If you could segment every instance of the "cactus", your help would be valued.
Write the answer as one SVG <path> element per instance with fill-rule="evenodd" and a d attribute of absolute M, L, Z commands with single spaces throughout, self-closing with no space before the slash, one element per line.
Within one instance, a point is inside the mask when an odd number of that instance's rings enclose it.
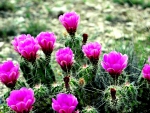
<path fill-rule="evenodd" d="M 76 62 L 82 64 L 79 62 L 83 62 L 84 55 L 83 54 L 82 49 L 81 51 L 82 45 L 82 37 L 80 36 L 75 36 L 74 38 L 70 37 L 69 36 L 65 43 L 66 48 L 67 47 L 70 47 L 73 51 L 74 55 L 75 53 L 75 58 Z"/>
<path fill-rule="evenodd" d="M 43 111 L 47 113 L 53 112 L 52 108 L 51 107 L 52 101 L 51 99 L 52 97 L 60 92 L 63 92 L 63 84 L 57 84 L 56 82 L 50 85 L 52 86 L 49 88 L 47 86 L 43 85 L 40 84 L 35 86 L 34 89 L 34 90 L 36 101 L 34 105 L 34 107 L 33 111 L 38 112 L 43 112 Z"/>
<path fill-rule="evenodd" d="M 55 82 L 55 76 L 53 71 L 51 67 L 51 64 L 49 63 L 50 61 L 46 59 L 46 60 L 42 58 L 41 58 L 39 59 L 35 62 L 34 63 L 34 64 L 29 63 L 31 62 L 24 61 L 26 60 L 21 61 L 20 66 L 21 70 L 23 71 L 23 75 L 30 87 L 32 87 L 39 83 L 42 83 L 47 85 L 47 86 L 51 85 L 49 84 Z"/>
<path fill-rule="evenodd" d="M 34 105 L 33 112 L 53 112 L 52 108 L 51 106 L 52 102 L 51 98 L 56 97 L 54 96 L 61 92 L 66 93 L 71 93 L 75 95 L 78 99 L 78 105 L 77 109 L 83 113 L 95 113 L 104 112 L 108 113 L 131 112 L 139 112 L 143 108 L 148 109 L 148 105 L 150 98 L 147 96 L 150 94 L 149 85 L 140 75 L 139 77 L 141 71 L 138 67 L 137 59 L 133 51 L 129 51 L 132 49 L 126 49 L 126 51 L 122 49 L 118 50 L 125 54 L 129 55 L 129 65 L 118 77 L 118 79 L 114 79 L 101 67 L 99 63 L 95 63 L 91 62 L 86 58 L 84 58 L 81 48 L 83 43 L 81 41 L 81 36 L 77 36 L 73 38 L 67 39 L 65 46 L 69 46 L 73 49 L 75 56 L 75 62 L 70 72 L 64 72 L 60 81 L 55 78 L 55 73 L 52 68 L 53 65 L 50 62 L 51 55 L 44 56 L 46 57 L 41 56 L 41 57 L 36 59 L 35 63 L 27 62 L 26 60 L 22 59 L 20 63 L 20 67 L 23 73 L 26 83 L 18 81 L 14 89 L 18 89 L 23 86 L 29 87 L 27 86 L 31 86 L 34 90 L 36 101 Z M 137 106 L 142 103 L 142 105 L 138 108 Z M 5 105 L 2 106 L 5 107 Z"/>
<path fill-rule="evenodd" d="M 141 113 L 144 108 L 144 112 L 148 112 L 150 101 L 150 86 L 149 82 L 143 79 L 141 75 L 141 66 L 138 65 L 138 58 L 134 52 L 134 45 L 128 46 L 125 49 L 120 47 L 115 49 L 120 52 L 121 60 L 122 61 L 118 60 L 118 55 L 117 51 L 112 53 L 114 56 L 110 59 L 110 64 L 105 62 L 107 69 L 103 69 L 104 67 L 100 65 L 99 60 L 100 50 L 94 48 L 93 51 L 89 50 L 93 56 L 86 56 L 90 59 L 85 58 L 81 48 L 86 44 L 88 36 L 87 34 L 83 34 L 83 36 L 77 35 L 75 34 L 76 28 L 73 33 L 71 32 L 70 36 L 66 38 L 65 46 L 71 48 L 67 48 L 71 51 L 71 54 L 64 54 L 58 55 L 57 61 L 64 72 L 62 73 L 62 77 L 57 77 L 57 73 L 53 71 L 53 66 L 51 62 L 51 53 L 47 53 L 44 58 L 44 56 L 36 57 L 36 60 L 33 62 L 29 62 L 22 58 L 20 62 L 20 67 L 23 75 L 25 79 L 25 82 L 18 81 L 14 89 L 18 89 L 22 87 L 30 87 L 34 89 L 34 93 L 35 95 L 36 101 L 33 108 L 33 112 L 38 113 L 44 112 L 47 113 L 52 113 L 53 111 L 52 104 L 52 100 L 57 94 L 62 93 L 72 94 L 77 97 L 78 101 L 78 105 L 76 109 L 74 107 L 74 112 L 89 113 L 97 113 L 101 112 L 110 113 Z M 5 102 L 0 109 L 6 109 L 2 111 L 8 112 Z M 10 92 L 8 92 L 3 96 L 3 100 L 7 98 Z M 123 62 L 125 58 L 125 63 L 121 64 L 117 64 L 117 61 Z M 128 65 L 126 69 L 122 67 L 127 64 L 127 58 L 128 60 Z M 60 112 L 65 112 L 62 108 Z M 112 62 L 112 68 L 107 65 L 111 65 Z M 121 54 L 126 54 L 125 57 Z M 104 59 L 108 60 L 108 57 Z M 143 63 L 145 65 L 145 59 Z M 117 59 L 116 61 L 113 59 Z M 120 66 L 122 66 L 120 70 Z M 116 70 L 113 68 L 117 68 Z M 32 53 L 31 56 L 32 59 Z"/>
<path fill-rule="evenodd" d="M 49 113 L 47 112 L 52 112 L 52 109 L 49 108 L 48 110 L 48 106 L 51 106 L 51 99 L 48 98 L 52 97 L 49 95 L 51 95 L 49 90 L 46 86 L 42 85 L 38 85 L 34 87 L 34 90 L 36 101 L 34 105 L 33 111 L 38 112 L 42 112 L 43 111 Z"/>
<path fill-rule="evenodd" d="M 121 86 L 109 86 L 104 92 L 104 100 L 106 101 L 105 110 L 105 111 L 109 113 L 110 111 L 110 113 L 113 112 L 134 112 L 134 109 L 137 108 L 138 104 L 137 97 L 137 89 L 133 84 L 127 83 Z M 117 98 L 113 98 L 111 94 L 112 91 L 111 90 L 112 88 L 116 90 L 116 91 L 115 97 Z"/>
<path fill-rule="evenodd" d="M 100 113 L 96 110 L 97 109 L 91 106 L 87 106 L 83 109 L 85 110 L 82 110 L 82 113 Z"/>

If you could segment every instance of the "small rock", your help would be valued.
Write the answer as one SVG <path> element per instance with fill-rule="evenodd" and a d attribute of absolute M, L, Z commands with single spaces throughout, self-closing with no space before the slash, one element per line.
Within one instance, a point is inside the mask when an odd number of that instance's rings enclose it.
<path fill-rule="evenodd" d="M 0 42 L 0 49 L 4 44 L 4 42 Z"/>

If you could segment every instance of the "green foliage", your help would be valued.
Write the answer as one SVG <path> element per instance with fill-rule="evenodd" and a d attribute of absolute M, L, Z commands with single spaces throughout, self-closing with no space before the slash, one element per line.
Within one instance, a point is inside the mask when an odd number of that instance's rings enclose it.
<path fill-rule="evenodd" d="M 36 79 L 35 75 L 32 74 L 32 69 L 30 67 L 34 68 L 33 67 L 31 63 L 30 65 L 30 63 L 23 60 L 21 61 L 20 62 L 20 67 L 23 73 L 24 78 L 25 78 L 27 83 L 28 83 L 30 87 L 33 87 L 36 83 L 37 85 L 37 77 Z"/>
<path fill-rule="evenodd" d="M 138 41 L 134 44 L 135 52 L 137 56 L 137 57 L 139 60 L 139 62 L 138 67 L 141 68 L 143 67 L 143 65 L 147 60 L 148 55 L 149 56 L 148 50 L 147 52 L 145 48 L 148 47 L 150 47 L 149 45 L 149 41 L 148 40 L 144 42 L 140 41 Z M 140 53 L 140 54 L 139 55 L 139 53 Z"/>
<path fill-rule="evenodd" d="M 121 86 L 109 86 L 104 92 L 104 99 L 106 102 L 105 109 L 106 113 L 117 112 L 134 112 L 134 109 L 136 109 L 138 104 L 137 97 L 137 91 L 136 87 L 132 84 L 127 83 Z M 110 88 L 115 88 L 116 90 L 116 100 L 113 100 L 111 97 L 110 92 Z"/>
<path fill-rule="evenodd" d="M 25 30 L 20 33 L 25 34 L 29 34 L 35 37 L 36 36 L 41 32 L 46 30 L 47 27 L 46 26 L 44 23 L 42 23 L 34 21 L 30 21 L 27 25 L 23 26 Z"/>
<path fill-rule="evenodd" d="M 138 99 L 141 103 L 141 106 L 138 107 L 137 111 L 140 111 L 142 108 L 144 112 L 148 112 L 149 111 L 150 97 L 147 95 L 150 95 L 150 86 L 149 82 L 140 76 L 139 75 L 138 84 Z"/>
<path fill-rule="evenodd" d="M 143 9 L 148 8 L 150 7 L 150 1 L 146 0 L 148 1 L 144 0 L 112 0 L 116 3 L 120 3 L 118 4 L 124 5 L 126 3 L 130 5 L 131 6 L 135 5 L 139 5 L 143 7 L 141 8 L 145 8 Z"/>
<path fill-rule="evenodd" d="M 50 61 L 46 61 L 48 60 L 41 58 L 39 59 L 35 62 L 33 63 L 25 61 L 26 60 L 21 61 L 20 66 L 20 67 L 27 82 L 30 86 L 31 87 L 35 86 L 36 84 L 40 83 L 44 84 L 48 86 L 55 81 L 55 76 L 53 71 L 51 67 Z"/>
<path fill-rule="evenodd" d="M 78 63 L 82 62 L 80 61 L 83 60 L 84 57 L 82 56 L 84 56 L 82 50 L 81 51 L 82 45 L 82 37 L 80 36 L 75 36 L 71 37 L 69 36 L 66 41 L 65 44 L 66 47 L 70 47 L 75 55 L 75 59 L 77 62 Z"/>
<path fill-rule="evenodd" d="M 13 6 L 15 5 L 9 2 L 11 1 L 1 0 L 0 5 L 0 11 L 14 11 L 15 7 Z"/>
<path fill-rule="evenodd" d="M 39 112 L 39 113 L 43 111 L 47 113 L 50 112 L 52 112 L 52 109 L 50 109 L 51 107 L 50 108 L 51 104 L 50 93 L 48 88 L 46 86 L 42 85 L 38 84 L 40 85 L 35 86 L 34 89 L 34 90 L 36 101 L 34 105 L 34 107 L 33 111 L 35 112 Z"/>
<path fill-rule="evenodd" d="M 128 61 L 128 66 L 119 77 L 118 80 L 115 80 L 101 67 L 100 62 L 94 66 L 87 58 L 85 58 L 81 49 L 83 44 L 82 41 L 82 36 L 78 35 L 71 36 L 65 37 L 65 46 L 70 47 L 75 55 L 75 61 L 70 73 L 61 73 L 62 77 L 55 79 L 58 75 L 56 73 L 53 69 L 54 68 L 50 58 L 52 56 L 39 56 L 35 62 L 29 62 L 21 59 L 20 63 L 20 67 L 25 81 L 18 81 L 14 89 L 19 89 L 22 87 L 30 87 L 34 89 L 36 101 L 33 108 L 33 112 L 38 113 L 43 113 L 41 112 L 50 113 L 54 112 L 51 106 L 53 97 L 54 99 L 56 95 L 62 92 L 64 93 L 68 93 L 65 88 L 65 84 L 63 80 L 63 77 L 70 76 L 70 80 L 69 84 L 70 88 L 70 93 L 74 94 L 77 98 L 79 102 L 77 109 L 82 113 L 97 113 L 101 112 L 112 113 L 124 113 L 129 112 L 127 113 L 133 112 L 138 113 L 138 112 L 142 113 L 144 109 L 149 109 L 150 99 L 149 94 L 150 96 L 150 85 L 143 79 L 141 74 L 141 70 L 145 62 L 145 60 L 148 55 L 144 49 L 145 46 L 143 42 L 137 42 L 134 44 L 128 44 L 124 46 L 120 45 L 115 48 L 115 50 L 123 54 L 127 54 L 129 58 Z M 46 25 L 41 23 L 37 21 L 30 21 L 27 25 L 23 26 L 24 30 L 20 33 L 30 34 L 35 36 L 41 32 L 46 30 Z M 131 6 L 136 5 L 141 5 L 143 8 L 150 7 L 150 3 L 143 0 L 113 0 L 113 1 L 122 5 L 126 3 Z M 16 35 L 15 27 L 13 25 L 11 26 L 0 30 L 0 37 L 12 36 Z M 0 112 L 5 113 L 10 112 L 10 111 L 6 104 L 0 104 Z M 104 18 L 108 21 L 112 22 L 116 22 L 117 17 L 113 15 L 108 15 Z M 115 87 L 116 91 L 116 99 L 114 100 L 112 99 L 110 89 Z M 26 10 L 26 18 L 31 19 L 32 17 L 30 10 Z M 92 37 L 92 39 L 95 39 L 100 35 L 96 32 Z M 10 92 L 7 92 L 3 98 L 6 99 Z M 47 6 L 47 10 L 51 15 L 51 9 Z M 40 3 L 35 0 L 33 2 L 36 4 Z M 11 10 L 7 6 L 5 10 Z M 83 3 L 87 2 L 87 0 L 82 0 Z M 147 41 L 146 46 L 150 45 Z M 0 8 L 2 7 L 0 4 Z"/>
<path fill-rule="evenodd" d="M 83 77 L 86 83 L 87 81 L 87 83 L 90 82 L 92 79 L 91 73 L 92 69 L 92 66 L 87 64 L 86 64 L 82 66 L 81 66 L 78 72 L 77 76 L 78 78 Z"/>
<path fill-rule="evenodd" d="M 6 103 L 2 103 L 4 104 L 0 104 L 0 113 L 13 113 L 15 112 L 11 111 L 10 110 Z"/>
<path fill-rule="evenodd" d="M 28 87 L 28 83 L 27 85 L 26 81 L 22 81 L 24 80 L 20 81 L 17 81 L 15 87 L 15 89 L 19 89 L 23 87 Z"/>
<path fill-rule="evenodd" d="M 107 15 L 105 18 L 105 20 L 112 22 L 116 20 L 116 19 L 117 18 L 112 15 Z"/>
<path fill-rule="evenodd" d="M 15 113 L 13 112 L 9 109 L 9 108 L 6 103 L 6 100 L 10 93 L 10 90 L 8 91 L 1 97 L 0 98 L 0 113 Z"/>
<path fill-rule="evenodd" d="M 63 83 L 53 82 L 55 83 L 51 84 L 50 92 L 53 92 L 51 93 L 55 95 L 61 92 L 64 92 L 64 83 L 62 82 Z"/>
<path fill-rule="evenodd" d="M 8 26 L 1 27 L 0 30 L 0 37 L 2 37 L 4 41 L 8 41 L 10 40 L 6 37 L 11 36 L 15 36 L 17 32 L 16 30 L 16 26 L 12 24 L 10 24 L 8 28 Z"/>
<path fill-rule="evenodd" d="M 134 45 L 130 43 L 127 44 L 123 46 L 125 47 L 120 46 L 120 48 L 117 48 L 115 49 L 123 54 L 127 54 L 128 56 L 128 65 L 126 69 L 124 70 L 127 76 L 126 79 L 128 81 L 131 83 L 133 82 L 137 82 L 138 79 L 141 72 L 142 66 L 143 68 L 144 60 L 141 64 L 141 59 L 139 60 L 140 59 L 136 56 L 138 55 L 136 54 Z"/>
<path fill-rule="evenodd" d="M 44 111 L 45 113 L 49 113 L 53 112 L 51 105 L 52 107 L 52 98 L 57 94 L 61 92 L 62 92 L 63 86 L 63 84 L 61 84 L 53 83 L 53 85 L 52 83 L 50 87 L 49 87 L 39 84 L 34 87 L 34 90 L 36 101 L 34 105 L 33 111 L 36 113 L 40 113 Z"/>
<path fill-rule="evenodd" d="M 3 59 L 7 59 L 5 58 L 7 57 L 2 54 L 0 54 L 0 58 Z"/>
<path fill-rule="evenodd" d="M 37 58 L 35 62 L 29 62 L 21 58 L 20 67 L 26 82 L 17 82 L 15 89 L 19 89 L 21 87 L 25 86 L 29 86 L 34 89 L 36 101 L 34 105 L 33 112 L 38 113 L 43 112 L 49 113 L 53 112 L 51 105 L 52 103 L 52 98 L 55 98 L 56 95 L 62 92 L 64 93 L 71 93 L 75 95 L 78 99 L 79 103 L 77 109 L 83 113 L 93 113 L 104 112 L 108 113 L 127 112 L 139 112 L 142 108 L 147 110 L 150 99 L 148 96 L 150 94 L 149 85 L 146 80 L 145 82 L 140 75 L 142 67 L 139 68 L 139 61 L 134 49 L 135 49 L 134 45 L 128 43 L 125 47 L 121 46 L 115 49 L 123 54 L 127 54 L 129 58 L 128 61 L 128 67 L 124 71 L 119 77 L 118 79 L 114 79 L 101 67 L 100 63 L 95 64 L 86 59 L 83 54 L 81 49 L 82 45 L 82 36 L 75 36 L 73 37 L 69 37 L 66 41 L 65 46 L 70 47 L 73 51 L 75 55 L 75 60 L 76 62 L 72 68 L 70 72 L 61 74 L 64 76 L 61 79 L 57 80 L 55 78 L 56 73 L 53 70 L 53 66 L 51 63 L 51 56 L 41 56 Z M 68 75 L 70 81 L 69 82 L 69 92 L 65 86 L 65 82 L 61 80 Z M 113 88 L 117 91 L 115 95 L 116 97 L 114 100 L 110 91 L 111 88 Z M 6 93 L 5 99 L 8 97 L 9 93 Z M 7 112 L 7 108 L 5 109 L 5 104 L 1 109 L 4 108 Z M 136 107 L 142 104 L 140 108 Z M 140 66 L 144 65 L 145 61 L 142 65 Z"/>
<path fill-rule="evenodd" d="M 54 82 L 55 82 L 55 75 L 52 68 L 50 61 L 50 57 L 52 56 L 46 56 L 46 58 L 45 59 L 41 58 L 37 60 L 36 65 L 37 66 L 36 69 L 37 72 L 36 73 L 37 76 L 40 76 L 40 81 L 43 85 L 44 84 L 48 86 Z"/>
<path fill-rule="evenodd" d="M 85 110 L 82 110 L 82 113 L 99 113 L 95 108 L 91 106 L 88 106 L 83 109 Z"/>

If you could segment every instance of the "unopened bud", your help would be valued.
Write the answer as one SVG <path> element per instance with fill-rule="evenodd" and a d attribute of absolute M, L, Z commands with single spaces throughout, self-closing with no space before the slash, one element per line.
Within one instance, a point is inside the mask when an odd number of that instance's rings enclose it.
<path fill-rule="evenodd" d="M 88 67 L 87 63 L 86 65 L 85 63 L 82 67 L 83 69 L 84 67 L 84 69 Z"/>
<path fill-rule="evenodd" d="M 111 88 L 110 91 L 112 99 L 112 100 L 116 100 L 116 89 L 115 88 Z"/>
<path fill-rule="evenodd" d="M 85 33 L 82 35 L 83 39 L 82 43 L 85 44 L 86 44 L 88 38 L 88 34 Z"/>
<path fill-rule="evenodd" d="M 70 85 L 69 87 L 70 76 L 66 76 L 64 77 L 65 87 L 67 92 L 70 92 Z"/>
<path fill-rule="evenodd" d="M 85 81 L 84 78 L 80 78 L 79 80 L 79 84 L 80 86 L 84 86 L 85 85 Z"/>
<path fill-rule="evenodd" d="M 131 85 L 129 84 L 131 83 L 127 82 L 126 81 L 125 86 L 129 87 Z"/>
<path fill-rule="evenodd" d="M 64 33 L 63 31 L 63 36 L 66 37 L 67 37 L 68 33 L 65 31 Z"/>

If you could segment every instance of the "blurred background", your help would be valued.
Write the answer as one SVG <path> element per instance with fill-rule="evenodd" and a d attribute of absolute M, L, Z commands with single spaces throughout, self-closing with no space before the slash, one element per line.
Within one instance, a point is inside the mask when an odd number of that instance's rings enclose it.
<path fill-rule="evenodd" d="M 88 42 L 93 41 L 97 41 L 102 44 L 103 52 L 114 50 L 116 48 L 126 48 L 132 46 L 138 59 L 142 62 L 148 57 L 150 50 L 150 0 L 0 0 L 0 62 L 10 59 L 18 61 L 18 54 L 14 51 L 12 46 L 10 42 L 17 36 L 21 34 L 30 34 L 36 37 L 41 31 L 45 31 L 54 32 L 57 36 L 57 45 L 61 45 L 63 40 L 65 40 L 64 36 L 66 32 L 61 24 L 58 19 L 59 16 L 66 12 L 75 11 L 80 15 L 80 23 L 77 32 L 79 34 L 87 33 L 89 36 Z"/>

